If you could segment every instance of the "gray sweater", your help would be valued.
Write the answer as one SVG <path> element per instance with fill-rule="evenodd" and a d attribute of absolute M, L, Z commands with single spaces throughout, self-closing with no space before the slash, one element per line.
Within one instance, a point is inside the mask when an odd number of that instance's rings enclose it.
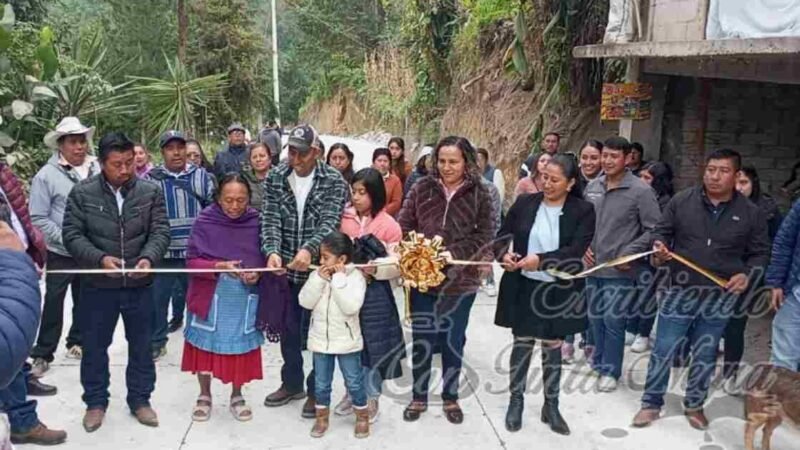
<path fill-rule="evenodd" d="M 80 176 L 73 167 L 60 165 L 57 151 L 34 177 L 31 183 L 29 207 L 33 224 L 41 230 L 45 237 L 48 250 L 63 256 L 70 256 L 62 241 L 62 224 L 68 196 L 73 187 L 81 180 Z M 87 178 L 101 172 L 98 164 L 95 160 L 92 164 Z"/>
<path fill-rule="evenodd" d="M 637 245 L 636 241 L 641 235 L 654 229 L 661 215 L 659 204 L 654 189 L 627 170 L 619 187 L 607 191 L 605 174 L 600 176 L 588 184 L 583 196 L 594 205 L 596 216 L 596 228 L 591 247 L 597 265 L 619 257 L 633 254 L 644 250 Z M 593 275 L 602 278 L 627 278 L 636 276 L 637 270 L 621 271 L 612 268 L 599 271 Z"/>

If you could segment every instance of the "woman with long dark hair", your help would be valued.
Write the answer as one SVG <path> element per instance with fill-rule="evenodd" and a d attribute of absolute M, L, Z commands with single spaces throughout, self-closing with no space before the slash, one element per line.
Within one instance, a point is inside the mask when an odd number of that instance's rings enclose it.
<path fill-rule="evenodd" d="M 660 208 L 662 212 L 674 194 L 673 179 L 673 173 L 671 168 L 666 163 L 656 161 L 646 163 L 640 170 L 638 176 L 655 190 Z"/>
<path fill-rule="evenodd" d="M 187 139 L 186 143 L 187 157 L 188 161 L 198 167 L 201 167 L 213 175 L 213 166 L 205 154 L 200 143 L 194 139 Z"/>
<path fill-rule="evenodd" d="M 430 238 L 441 235 L 445 248 L 455 260 L 491 260 L 489 245 L 493 238 L 494 207 L 487 187 L 482 184 L 477 162 L 477 152 L 468 140 L 462 137 L 451 136 L 440 140 L 432 154 L 433 165 L 429 175 L 419 180 L 410 191 L 399 214 L 399 222 L 404 233 L 415 231 Z M 454 265 L 445 267 L 446 278 L 440 285 L 425 292 L 412 288 L 410 298 L 413 344 L 413 399 L 404 412 L 404 421 L 416 421 L 427 410 L 429 381 L 431 375 L 432 349 L 438 346 L 442 353 L 443 407 L 445 418 L 453 424 L 463 423 L 463 413 L 459 405 L 459 376 L 461 371 L 466 329 L 471 308 L 481 283 L 480 270 L 477 266 Z"/>
<path fill-rule="evenodd" d="M 530 175 L 519 180 L 514 192 L 515 198 L 523 194 L 531 194 L 541 192 L 543 182 L 542 175 L 546 166 L 553 156 L 548 153 L 540 153 L 534 157 L 531 167 Z"/>
<path fill-rule="evenodd" d="M 501 281 L 495 323 L 499 326 L 512 329 L 514 342 L 510 358 L 510 400 L 506 417 L 506 429 L 517 432 L 521 427 L 527 376 L 536 338 L 542 342 L 543 383 L 545 399 L 540 419 L 558 434 L 570 434 L 569 428 L 559 411 L 559 392 L 562 359 L 561 346 L 566 336 L 585 331 L 587 327 L 585 300 L 581 293 L 585 284 L 583 280 L 561 281 L 549 274 L 547 270 L 578 271 L 582 267 L 581 258 L 593 239 L 595 226 L 595 214 L 591 203 L 581 199 L 578 189 L 579 170 L 574 158 L 564 155 L 555 155 L 542 172 L 542 193 L 520 195 L 510 209 L 495 244 L 495 254 L 506 270 Z"/>
<path fill-rule="evenodd" d="M 327 154 L 326 163 L 339 171 L 347 183 L 350 184 L 354 175 L 353 164 L 354 155 L 347 145 L 343 143 L 336 143 L 332 145 Z"/>
<path fill-rule="evenodd" d="M 373 270 L 364 269 L 370 280 L 359 316 L 364 342 L 362 357 L 365 384 L 368 398 L 367 404 L 371 424 L 378 418 L 379 400 L 384 380 L 394 379 L 402 376 L 401 360 L 406 356 L 402 329 L 389 280 L 397 279 L 400 273 L 394 265 L 380 266 Z M 388 256 L 388 249 L 401 241 L 402 234 L 399 224 L 385 210 L 387 200 L 383 178 L 377 170 L 366 167 L 355 174 L 351 186 L 351 206 L 345 209 L 340 230 L 358 243 L 354 262 L 358 264 L 377 261 Z M 352 415 L 352 402 L 348 395 L 333 410 L 338 415 Z"/>
<path fill-rule="evenodd" d="M 391 167 L 390 172 L 398 177 L 401 182 L 401 186 L 404 185 L 406 180 L 412 171 L 412 167 L 410 163 L 405 160 L 405 143 L 403 139 L 399 137 L 392 137 L 388 143 L 388 147 L 391 153 Z"/>

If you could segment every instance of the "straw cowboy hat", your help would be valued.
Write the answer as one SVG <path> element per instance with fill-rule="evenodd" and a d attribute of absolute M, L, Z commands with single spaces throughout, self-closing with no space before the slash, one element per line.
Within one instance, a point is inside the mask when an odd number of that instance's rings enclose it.
<path fill-rule="evenodd" d="M 77 135 L 81 134 L 85 135 L 87 141 L 91 141 L 95 128 L 93 127 L 87 127 L 80 123 L 79 119 L 75 117 L 64 117 L 56 127 L 56 129 L 47 133 L 43 140 L 46 146 L 52 149 L 58 149 L 58 140 L 62 137 L 68 135 Z"/>

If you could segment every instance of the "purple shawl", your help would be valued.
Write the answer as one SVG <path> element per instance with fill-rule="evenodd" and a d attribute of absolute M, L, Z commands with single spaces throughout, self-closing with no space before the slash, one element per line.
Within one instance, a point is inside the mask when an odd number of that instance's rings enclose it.
<path fill-rule="evenodd" d="M 240 261 L 243 268 L 265 268 L 266 260 L 260 250 L 260 222 L 258 212 L 250 207 L 240 218 L 232 219 L 226 215 L 218 204 L 214 203 L 202 211 L 193 226 L 188 244 L 187 257 L 188 267 L 209 267 L 205 262 L 212 262 L 233 260 Z M 259 285 L 259 301 L 256 322 L 257 329 L 267 332 L 268 338 L 273 341 L 284 331 L 285 316 L 290 299 L 288 279 L 263 272 Z M 205 274 L 193 274 L 187 295 L 187 306 L 189 311 L 203 318 L 207 317 L 216 286 L 216 278 Z M 192 260 L 199 262 L 194 265 Z"/>

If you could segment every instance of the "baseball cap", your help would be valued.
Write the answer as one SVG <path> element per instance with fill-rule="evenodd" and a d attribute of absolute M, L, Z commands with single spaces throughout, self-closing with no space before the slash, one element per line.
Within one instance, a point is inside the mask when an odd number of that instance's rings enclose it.
<path fill-rule="evenodd" d="M 179 131 L 175 130 L 169 130 L 162 134 L 160 138 L 159 147 L 164 148 L 170 141 L 175 140 L 179 140 L 186 144 L 186 139 L 183 133 Z"/>
<path fill-rule="evenodd" d="M 233 122 L 227 129 L 227 133 L 229 134 L 234 131 L 240 131 L 244 133 L 247 131 L 243 125 L 239 122 Z"/>
<path fill-rule="evenodd" d="M 299 151 L 304 153 L 308 151 L 313 147 L 319 147 L 319 139 L 316 130 L 309 125 L 303 124 L 305 125 L 299 125 L 290 131 L 286 146 L 295 148 Z"/>

